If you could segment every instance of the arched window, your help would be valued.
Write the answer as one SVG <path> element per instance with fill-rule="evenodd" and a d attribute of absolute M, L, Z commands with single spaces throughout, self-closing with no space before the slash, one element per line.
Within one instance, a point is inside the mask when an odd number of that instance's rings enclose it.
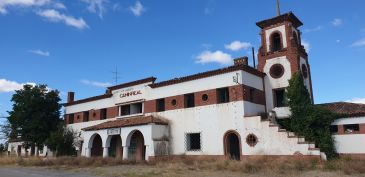
<path fill-rule="evenodd" d="M 293 31 L 293 38 L 295 45 L 299 45 L 298 38 L 298 37 L 297 33 Z"/>
<path fill-rule="evenodd" d="M 272 34 L 271 39 L 272 44 L 271 42 L 272 51 L 274 51 L 272 52 L 278 51 L 282 49 L 281 40 L 281 35 L 277 32 L 276 32 Z"/>

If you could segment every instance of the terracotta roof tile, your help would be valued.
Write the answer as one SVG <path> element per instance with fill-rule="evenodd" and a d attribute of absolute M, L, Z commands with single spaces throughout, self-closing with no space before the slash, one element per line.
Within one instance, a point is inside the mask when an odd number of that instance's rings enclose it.
<path fill-rule="evenodd" d="M 151 123 L 153 123 L 161 125 L 168 125 L 168 121 L 161 118 L 159 118 L 152 116 L 140 116 L 138 117 L 128 118 L 111 121 L 106 122 L 93 126 L 84 128 L 81 130 L 88 131 L 97 130 L 113 128 L 126 127 L 132 126 L 143 125 Z"/>
<path fill-rule="evenodd" d="M 333 102 L 335 103 L 331 103 L 319 104 L 319 106 L 326 108 L 332 112 L 342 115 L 340 116 L 343 118 L 358 117 L 365 116 L 365 104 L 361 104 L 342 102 Z"/>
<path fill-rule="evenodd" d="M 277 24 L 284 21 L 291 21 L 294 27 L 298 28 L 299 27 L 303 25 L 303 23 L 292 13 L 294 12 L 289 12 L 284 14 L 283 14 L 279 16 L 274 17 L 270 19 L 264 20 L 256 23 L 257 26 L 261 28 L 264 28 L 271 25 Z"/>
<path fill-rule="evenodd" d="M 149 77 L 147 78 L 138 80 L 130 82 L 117 85 L 109 87 L 108 88 L 110 91 L 119 89 L 133 86 L 149 82 L 153 82 L 151 83 L 155 82 L 156 78 L 154 77 Z"/>

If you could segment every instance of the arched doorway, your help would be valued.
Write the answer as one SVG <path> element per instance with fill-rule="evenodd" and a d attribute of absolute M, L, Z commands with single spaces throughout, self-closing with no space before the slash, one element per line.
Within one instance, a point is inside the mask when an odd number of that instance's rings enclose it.
<path fill-rule="evenodd" d="M 91 154 L 92 157 L 98 157 L 102 156 L 103 153 L 102 140 L 100 135 L 96 134 L 95 136 L 94 134 L 94 137 L 92 141 Z"/>
<path fill-rule="evenodd" d="M 134 160 L 139 161 L 145 160 L 145 150 L 144 139 L 143 134 L 139 131 L 134 131 L 130 139 L 130 143 L 128 151 L 128 157 L 130 160 Z"/>
<path fill-rule="evenodd" d="M 230 131 L 226 133 L 224 137 L 224 141 L 225 153 L 226 157 L 227 157 L 233 160 L 240 160 L 241 156 L 241 148 L 240 137 L 238 133 L 234 131 Z"/>
<path fill-rule="evenodd" d="M 112 137 L 111 135 L 110 141 L 110 145 L 108 151 L 109 157 L 113 157 L 120 158 L 122 157 L 123 151 L 122 143 L 120 135 L 113 135 Z"/>

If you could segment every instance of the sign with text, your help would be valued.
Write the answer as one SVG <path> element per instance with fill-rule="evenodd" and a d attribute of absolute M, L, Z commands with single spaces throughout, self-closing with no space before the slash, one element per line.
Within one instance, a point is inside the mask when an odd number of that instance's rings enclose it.
<path fill-rule="evenodd" d="M 119 135 L 120 133 L 120 128 L 114 128 L 112 129 L 108 129 L 107 131 L 107 135 Z"/>
<path fill-rule="evenodd" d="M 118 90 L 114 92 L 113 93 L 114 100 L 116 104 L 121 103 L 130 102 L 132 101 L 144 99 L 145 89 L 145 87 L 143 86 L 139 86 L 137 87 L 132 87 L 119 90 Z"/>

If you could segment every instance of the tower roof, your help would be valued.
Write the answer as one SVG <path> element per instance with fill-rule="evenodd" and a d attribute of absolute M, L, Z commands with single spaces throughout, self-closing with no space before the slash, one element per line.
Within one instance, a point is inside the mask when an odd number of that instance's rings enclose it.
<path fill-rule="evenodd" d="M 275 24 L 280 23 L 284 21 L 288 21 L 292 22 L 293 26 L 296 28 L 297 28 L 303 25 L 303 24 L 292 12 L 288 12 L 288 13 L 283 14 L 279 16 L 274 17 L 270 19 L 264 20 L 256 23 L 256 25 L 260 27 L 260 28 L 264 28 Z"/>

